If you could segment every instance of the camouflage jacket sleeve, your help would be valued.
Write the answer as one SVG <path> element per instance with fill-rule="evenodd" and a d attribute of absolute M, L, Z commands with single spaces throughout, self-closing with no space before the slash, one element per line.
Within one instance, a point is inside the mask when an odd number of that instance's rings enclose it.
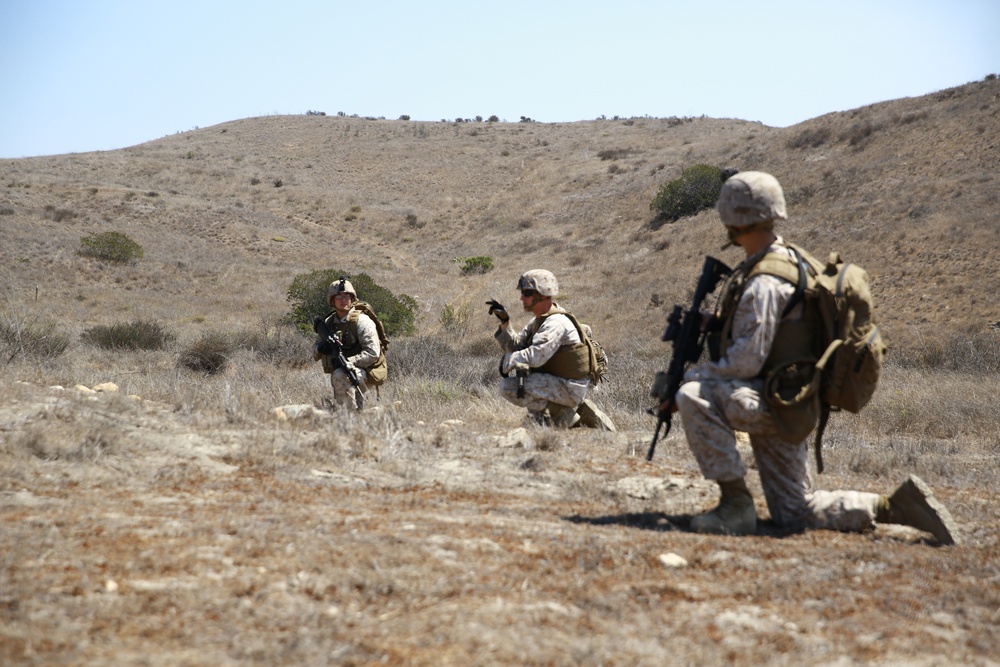
<path fill-rule="evenodd" d="M 512 333 L 509 321 L 500 324 L 494 336 L 503 352 L 509 353 L 521 348 L 529 335 L 530 323 L 517 334 Z"/>

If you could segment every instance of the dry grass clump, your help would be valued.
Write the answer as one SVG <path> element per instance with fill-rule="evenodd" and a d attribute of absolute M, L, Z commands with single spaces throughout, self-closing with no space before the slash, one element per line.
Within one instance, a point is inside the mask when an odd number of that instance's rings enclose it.
<path fill-rule="evenodd" d="M 54 321 L 41 320 L 33 316 L 20 316 L 8 311 L 0 314 L 0 354 L 7 363 L 19 356 L 43 360 L 53 359 L 63 354 L 70 345 L 70 335 L 63 326 Z"/>
<path fill-rule="evenodd" d="M 131 322 L 121 322 L 108 325 L 99 325 L 85 330 L 81 337 L 82 341 L 108 350 L 158 350 L 166 348 L 176 340 L 177 336 L 158 322 L 149 320 L 135 320 Z"/>
<path fill-rule="evenodd" d="M 230 356 L 235 348 L 231 339 L 223 334 L 215 332 L 210 332 L 203 335 L 184 349 L 179 356 L 178 363 L 182 366 L 196 372 L 208 374 L 215 374 L 224 370 L 229 361 Z"/>
<path fill-rule="evenodd" d="M 969 333 L 961 331 L 944 332 L 933 338 L 921 338 L 891 352 L 890 362 L 908 368 L 919 370 L 943 370 L 974 374 L 993 374 L 1000 373 L 1000 329 L 992 328 Z"/>

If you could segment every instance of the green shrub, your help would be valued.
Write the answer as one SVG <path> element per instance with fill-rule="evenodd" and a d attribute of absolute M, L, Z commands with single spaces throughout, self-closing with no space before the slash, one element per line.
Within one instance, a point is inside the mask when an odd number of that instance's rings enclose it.
<path fill-rule="evenodd" d="M 176 336 L 165 329 L 157 322 L 137 320 L 129 323 L 118 323 L 110 325 L 99 325 L 84 331 L 81 339 L 85 342 L 108 350 L 155 350 L 162 349 L 175 340 Z"/>
<path fill-rule="evenodd" d="M 105 232 L 86 236 L 81 239 L 81 244 L 77 254 L 115 263 L 125 263 L 137 261 L 143 257 L 144 253 L 142 246 L 121 232 Z"/>
<path fill-rule="evenodd" d="M 235 347 L 232 341 L 225 335 L 215 332 L 206 334 L 183 350 L 178 360 L 178 364 L 193 371 L 208 374 L 216 374 L 224 371 Z"/>
<path fill-rule="evenodd" d="M 19 355 L 30 358 L 49 359 L 62 355 L 69 345 L 70 338 L 52 322 L 40 322 L 33 319 L 26 319 L 5 313 L 0 319 L 0 347 L 3 351 L 3 358 L 9 362 Z"/>
<path fill-rule="evenodd" d="M 459 257 L 452 260 L 459 263 L 462 275 L 481 274 L 486 273 L 493 269 L 493 258 L 490 256 L 476 256 L 472 257 Z"/>
<path fill-rule="evenodd" d="M 314 271 L 296 276 L 289 287 L 285 298 L 293 305 L 289 318 L 296 327 L 307 334 L 312 334 L 312 322 L 316 316 L 325 316 L 332 310 L 327 301 L 329 285 L 344 275 L 351 275 L 344 271 L 331 269 Z M 349 277 L 357 293 L 358 298 L 371 304 L 383 324 L 387 335 L 408 335 L 416 332 L 415 323 L 417 304 L 413 298 L 405 294 L 397 295 L 379 285 L 367 274 L 362 272 Z"/>
<path fill-rule="evenodd" d="M 680 178 L 665 184 L 661 187 L 650 205 L 651 210 L 655 211 L 659 220 L 673 222 L 683 217 L 693 215 L 705 209 L 714 207 L 718 199 L 724 179 L 722 169 L 708 165 L 698 164 L 684 170 Z"/>

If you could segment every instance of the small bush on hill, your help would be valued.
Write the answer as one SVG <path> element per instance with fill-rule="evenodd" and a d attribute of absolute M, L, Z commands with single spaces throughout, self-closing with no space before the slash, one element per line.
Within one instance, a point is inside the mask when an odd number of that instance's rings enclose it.
<path fill-rule="evenodd" d="M 788 143 L 788 147 L 793 149 L 809 147 L 813 148 L 817 148 L 827 142 L 831 137 L 832 133 L 830 129 L 826 127 L 818 127 L 820 128 L 807 129 L 803 130 L 794 136 Z"/>
<path fill-rule="evenodd" d="M 78 217 L 78 214 L 68 209 L 61 209 L 51 205 L 45 205 L 43 212 L 43 217 L 52 220 L 56 222 L 60 222 Z"/>
<path fill-rule="evenodd" d="M 847 142 L 851 146 L 857 149 L 861 149 L 869 143 L 876 132 L 882 128 L 867 120 L 856 123 L 842 133 L 840 139 Z"/>
<path fill-rule="evenodd" d="M 614 149 L 607 149 L 599 151 L 597 155 L 599 159 L 603 161 L 612 160 L 616 160 L 628 157 L 634 153 L 633 149 L 629 148 L 618 148 Z"/>
<path fill-rule="evenodd" d="M 85 342 L 108 350 L 157 350 L 162 349 L 175 340 L 176 336 L 165 329 L 157 322 L 137 320 L 129 323 L 118 323 L 110 325 L 99 325 L 84 331 L 81 339 Z"/>
<path fill-rule="evenodd" d="M 723 174 L 732 174 L 728 169 L 725 173 L 719 168 L 703 164 L 698 164 L 683 170 L 681 177 L 662 186 L 650 204 L 651 210 L 655 211 L 659 220 L 673 222 L 683 217 L 693 215 L 716 204 L 724 181 Z"/>
<path fill-rule="evenodd" d="M 313 272 L 296 275 L 287 291 L 286 298 L 293 306 L 288 318 L 302 332 L 311 335 L 313 319 L 318 316 L 325 317 L 331 310 L 327 300 L 329 285 L 343 276 L 348 276 L 357 293 L 358 298 L 371 304 L 383 325 L 388 336 L 413 334 L 416 330 L 415 323 L 417 304 L 413 298 L 405 294 L 395 295 L 389 290 L 379 285 L 366 273 L 357 273 L 352 276 L 343 270 L 315 270 Z"/>
<path fill-rule="evenodd" d="M 476 256 L 472 257 L 459 257 L 452 260 L 460 264 L 460 270 L 463 275 L 481 274 L 486 273 L 493 269 L 493 258 L 490 256 Z"/>
<path fill-rule="evenodd" d="M 117 232 L 105 232 L 96 234 L 91 234 L 81 238 L 80 247 L 76 254 L 114 263 L 125 263 L 134 262 L 142 258 L 144 254 L 142 246 L 123 233 Z"/>

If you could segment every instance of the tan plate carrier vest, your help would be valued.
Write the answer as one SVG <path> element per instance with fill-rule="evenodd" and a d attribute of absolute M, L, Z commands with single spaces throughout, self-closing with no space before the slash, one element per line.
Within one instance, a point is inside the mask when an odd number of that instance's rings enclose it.
<path fill-rule="evenodd" d="M 554 308 L 544 314 L 536 317 L 532 324 L 526 344 L 530 346 L 532 338 L 542 325 L 545 319 L 551 315 L 560 314 L 566 315 L 574 325 L 581 339 L 580 343 L 562 345 L 550 359 L 543 365 L 533 370 L 537 372 L 547 373 L 561 378 L 578 380 L 587 378 L 591 372 L 591 352 L 586 335 L 577 319 L 570 313 L 561 308 Z"/>

